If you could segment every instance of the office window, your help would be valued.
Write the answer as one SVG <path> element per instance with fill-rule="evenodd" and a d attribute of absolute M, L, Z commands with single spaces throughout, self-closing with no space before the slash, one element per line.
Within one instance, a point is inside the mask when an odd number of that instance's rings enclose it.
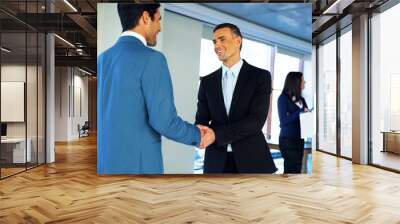
<path fill-rule="evenodd" d="M 214 45 L 212 41 L 208 39 L 202 38 L 201 42 L 200 59 L 199 76 L 202 77 L 207 75 L 211 73 L 221 67 L 221 63 L 216 55 L 215 51 L 214 50 Z"/>
<path fill-rule="evenodd" d="M 319 119 L 317 124 L 318 126 L 318 149 L 328 152 L 336 154 L 336 84 L 336 42 L 335 37 L 331 37 L 334 39 L 320 45 L 318 51 L 318 62 L 319 67 L 318 72 L 318 104 L 319 110 L 318 115 Z"/>
<path fill-rule="evenodd" d="M 313 68 L 311 54 L 309 55 L 305 55 L 303 58 L 303 72 L 305 83 L 305 88 L 302 93 L 302 94 L 306 101 L 308 106 L 309 106 L 309 110 L 314 108 L 315 82 L 315 72 Z"/>
<path fill-rule="evenodd" d="M 340 119 L 341 135 L 340 139 L 341 145 L 340 149 L 341 151 L 341 155 L 350 158 L 352 157 L 352 34 L 351 29 L 341 35 L 340 40 L 340 70 L 341 68 L 340 77 Z"/>
<path fill-rule="evenodd" d="M 244 38 L 243 41 L 241 53 L 241 57 L 245 60 L 250 64 L 257 67 L 267 70 L 270 70 L 272 47 L 268 45 L 258 42 Z"/>
<path fill-rule="evenodd" d="M 396 28 L 400 19 L 400 4 L 398 4 L 380 14 L 375 14 L 371 21 L 372 41 L 371 67 L 372 65 L 371 81 L 371 90 L 370 107 L 372 111 L 370 111 L 372 124 L 370 124 L 372 137 L 372 163 L 378 165 L 397 170 L 400 170 L 400 101 L 398 96 L 400 95 L 400 64 L 398 58 L 398 54 L 400 51 L 400 43 L 399 45 L 400 34 Z"/>
<path fill-rule="evenodd" d="M 282 91 L 287 74 L 292 71 L 300 71 L 300 58 L 290 55 L 283 53 L 281 53 L 278 51 L 275 58 L 275 66 L 273 78 L 273 82 L 272 87 L 273 87 L 272 96 L 272 101 L 271 105 L 272 109 L 271 116 L 272 116 L 271 127 L 271 138 L 269 142 L 276 144 L 280 143 L 279 142 L 280 124 L 277 108 L 277 100 L 280 95 Z"/>

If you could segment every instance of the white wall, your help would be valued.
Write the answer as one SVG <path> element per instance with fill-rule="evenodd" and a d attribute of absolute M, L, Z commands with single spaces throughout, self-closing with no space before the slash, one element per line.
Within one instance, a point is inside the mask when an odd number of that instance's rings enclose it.
<path fill-rule="evenodd" d="M 118 38 L 119 35 L 122 31 L 122 29 L 118 15 L 117 7 L 117 3 L 98 3 L 97 6 L 97 53 L 98 55 L 104 51 L 112 46 Z"/>
<path fill-rule="evenodd" d="M 78 128 L 78 124 L 83 125 L 88 119 L 88 80 L 87 76 L 83 76 L 83 73 L 74 68 L 68 67 L 56 67 L 55 94 L 55 121 L 56 125 L 55 130 L 55 141 L 67 141 L 79 138 Z M 79 113 L 79 107 L 76 105 L 82 105 L 82 114 Z"/>
<path fill-rule="evenodd" d="M 69 79 L 68 72 L 68 67 L 56 67 L 55 70 L 55 127 L 55 141 L 68 141 L 68 132 L 67 128 L 68 128 L 67 122 L 68 114 L 68 99 L 69 101 L 68 92 Z"/>
<path fill-rule="evenodd" d="M 1 81 L 11 81 L 26 82 L 25 78 L 26 74 L 26 70 L 28 75 L 32 74 L 36 74 L 36 67 L 30 66 L 25 67 L 25 65 L 14 64 L 10 64 L 6 65 L 1 65 Z M 7 122 L 7 137 L 25 137 L 25 130 L 26 122 Z M 36 90 L 33 92 L 27 92 L 28 97 L 36 97 Z M 33 115 L 30 113 L 28 113 L 28 120 L 30 123 L 33 118 L 29 115 Z M 1 108 L 1 110 L 7 110 L 7 108 Z M 28 125 L 28 128 L 32 127 L 32 125 Z M 26 99 L 30 102 L 32 100 Z M 30 132 L 28 129 L 28 135 Z M 36 103 L 35 106 L 36 109 Z M 35 116 L 36 119 L 36 113 Z"/>
<path fill-rule="evenodd" d="M 78 137 L 78 131 L 77 126 L 78 124 L 83 125 L 85 121 L 88 121 L 88 76 L 84 76 L 84 73 L 78 72 L 80 71 L 75 70 L 75 80 L 74 84 L 76 88 L 77 87 L 81 89 L 81 99 L 80 97 L 81 105 L 81 112 L 80 114 L 77 110 L 75 113 L 75 123 L 73 123 L 74 130 L 73 135 L 74 137 Z M 76 91 L 75 94 L 77 94 Z"/>
<path fill-rule="evenodd" d="M 23 65 L 13 64 L 9 64 L 7 65 L 2 65 L 1 68 L 1 72 L 2 78 L 1 76 L 1 81 L 20 81 L 24 82 L 26 81 L 25 78 L 26 73 L 25 68 L 26 70 L 25 64 Z M 31 67 L 29 65 L 27 69 L 29 70 L 34 69 Z"/>
<path fill-rule="evenodd" d="M 23 115 L 26 111 L 26 120 L 22 122 L 6 122 L 7 126 L 7 138 L 24 138 L 25 134 L 29 140 L 31 151 L 32 161 L 36 163 L 37 153 L 39 153 L 39 163 L 44 163 L 44 111 L 43 113 L 44 105 L 44 94 L 43 79 L 44 75 L 42 72 L 42 67 L 22 64 L 12 63 L 14 64 L 3 64 L 1 67 L 1 81 L 24 82 L 26 86 L 26 107 L 25 104 L 21 108 Z M 10 108 L 2 107 L 1 110 L 11 110 Z M 2 98 L 7 96 L 2 95 Z M 7 111 L 12 113 L 14 111 Z"/>
<path fill-rule="evenodd" d="M 174 96 L 178 114 L 186 121 L 193 123 L 195 118 L 199 77 L 200 50 L 200 46 L 203 29 L 202 23 L 198 21 L 171 12 L 165 11 L 164 16 L 163 52 L 167 58 L 174 88 Z M 184 145 L 169 140 L 163 139 L 162 145 L 165 173 L 192 173 L 194 164 L 194 147 Z"/>

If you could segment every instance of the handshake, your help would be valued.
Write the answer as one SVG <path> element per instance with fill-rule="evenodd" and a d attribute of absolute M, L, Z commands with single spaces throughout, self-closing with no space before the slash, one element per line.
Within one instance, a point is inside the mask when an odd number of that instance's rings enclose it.
<path fill-rule="evenodd" d="M 206 126 L 201 125 L 197 125 L 198 129 L 199 128 L 201 135 L 201 140 L 199 148 L 201 149 L 205 149 L 207 147 L 215 141 L 215 135 L 214 131 L 210 128 Z"/>

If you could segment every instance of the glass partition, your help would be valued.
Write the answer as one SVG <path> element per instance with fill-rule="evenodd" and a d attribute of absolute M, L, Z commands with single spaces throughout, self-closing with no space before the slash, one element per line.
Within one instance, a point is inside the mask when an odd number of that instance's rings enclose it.
<path fill-rule="evenodd" d="M 0 107 L 1 129 L 0 160 L 0 179 L 12 175 L 27 170 L 45 162 L 45 62 L 46 58 L 45 45 L 46 44 L 45 35 L 31 26 L 15 18 L 22 18 L 29 13 L 43 13 L 44 9 L 45 1 L 1 1 L 0 6 L 15 10 L 15 17 L 11 14 L 6 14 L 0 11 L 0 35 L 1 55 L 0 59 L 1 103 Z"/>
<path fill-rule="evenodd" d="M 341 143 L 340 149 L 341 155 L 348 158 L 352 158 L 352 37 L 351 26 L 346 30 L 344 31 L 340 38 L 340 123 L 340 145 Z"/>
<path fill-rule="evenodd" d="M 318 97 L 318 134 L 318 149 L 324 151 L 331 153 L 336 154 L 336 99 L 337 95 L 336 86 L 336 42 L 335 35 L 326 42 L 321 44 L 318 49 Z"/>
<path fill-rule="evenodd" d="M 1 121 L 3 126 L 3 130 L 1 144 L 1 157 L 2 163 L 1 169 L 2 178 L 22 171 L 26 170 L 26 161 L 30 162 L 31 151 L 27 151 L 26 136 L 26 88 L 27 67 L 26 63 L 27 59 L 26 36 L 26 32 L 19 32 L 11 33 L 1 33 L 1 44 L 2 48 L 1 67 Z"/>

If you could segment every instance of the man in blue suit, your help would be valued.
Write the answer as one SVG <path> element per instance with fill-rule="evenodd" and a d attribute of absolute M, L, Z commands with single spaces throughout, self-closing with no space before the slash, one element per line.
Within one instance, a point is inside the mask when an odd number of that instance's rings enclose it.
<path fill-rule="evenodd" d="M 215 139 L 204 127 L 199 128 L 183 120 L 178 116 L 174 105 L 172 84 L 166 60 L 163 54 L 148 47 L 156 45 L 157 34 L 161 31 L 160 22 L 161 18 L 159 10 L 159 4 L 118 4 L 118 11 L 122 26 L 123 32 L 115 45 L 103 52 L 98 58 L 98 151 L 97 170 L 98 174 L 163 174 L 163 165 L 161 147 L 161 135 L 178 142 L 189 145 L 204 147 Z"/>

